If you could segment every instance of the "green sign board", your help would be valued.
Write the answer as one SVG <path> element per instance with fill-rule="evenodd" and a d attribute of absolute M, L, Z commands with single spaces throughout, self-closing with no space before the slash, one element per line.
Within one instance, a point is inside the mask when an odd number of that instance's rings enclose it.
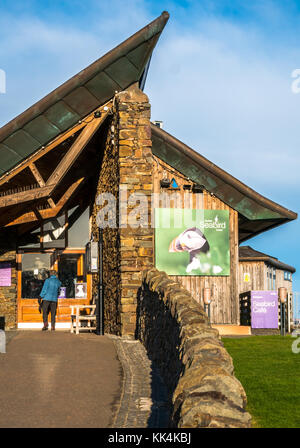
<path fill-rule="evenodd" d="M 205 276 L 226 276 L 230 275 L 229 219 L 229 210 L 209 210 L 165 208 L 157 208 L 155 211 L 155 258 L 156 268 L 165 272 L 170 275 L 177 275 L 186 276 L 190 275 Z"/>

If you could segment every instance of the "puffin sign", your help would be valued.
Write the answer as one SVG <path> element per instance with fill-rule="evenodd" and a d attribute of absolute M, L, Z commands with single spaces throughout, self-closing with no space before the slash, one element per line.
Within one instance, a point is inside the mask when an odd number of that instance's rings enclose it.
<path fill-rule="evenodd" d="M 191 209 L 157 208 L 155 211 L 155 262 L 157 269 L 165 271 L 168 275 L 178 275 L 185 276 L 189 275 L 204 276 L 226 276 L 230 275 L 229 221 L 229 214 L 228 210 L 207 210 Z"/>

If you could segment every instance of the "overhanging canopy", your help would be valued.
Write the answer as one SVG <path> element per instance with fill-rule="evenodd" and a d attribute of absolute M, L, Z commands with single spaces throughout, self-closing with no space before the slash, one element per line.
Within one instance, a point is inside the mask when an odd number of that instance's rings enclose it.
<path fill-rule="evenodd" d="M 164 12 L 158 18 L 136 33 L 112 50 L 76 75 L 45 97 L 0 129 L 0 176 L 5 173 L 75 124 L 81 119 L 113 97 L 116 91 L 122 91 L 135 82 L 141 81 L 144 71 L 159 37 L 169 17 L 168 12 Z"/>
<path fill-rule="evenodd" d="M 162 129 L 152 124 L 153 154 L 186 176 L 197 184 L 202 185 L 205 189 L 220 199 L 239 213 L 239 241 L 242 242 L 256 235 L 286 222 L 297 218 L 297 214 L 264 197 L 229 174 L 192 149 Z"/>

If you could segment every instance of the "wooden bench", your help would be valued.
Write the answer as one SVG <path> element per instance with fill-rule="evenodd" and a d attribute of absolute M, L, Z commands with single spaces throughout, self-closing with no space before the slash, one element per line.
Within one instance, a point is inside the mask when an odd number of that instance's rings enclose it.
<path fill-rule="evenodd" d="M 75 329 L 75 333 L 78 334 L 80 330 L 96 330 L 96 314 L 95 316 L 96 305 L 72 305 L 70 306 L 71 310 L 71 333 L 74 333 L 74 329 Z M 90 309 L 91 310 L 89 314 L 81 314 L 81 311 L 86 309 Z M 85 321 L 88 324 L 85 326 L 80 325 Z"/>

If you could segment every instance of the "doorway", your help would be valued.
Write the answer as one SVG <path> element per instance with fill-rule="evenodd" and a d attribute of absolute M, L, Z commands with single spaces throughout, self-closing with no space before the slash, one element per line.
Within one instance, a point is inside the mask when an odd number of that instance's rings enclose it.
<path fill-rule="evenodd" d="M 58 250 L 34 252 L 23 252 L 17 254 L 18 273 L 17 277 L 18 281 L 18 328 L 38 328 L 42 327 L 42 315 L 39 311 L 38 302 L 37 300 L 40 294 L 45 279 L 49 277 L 50 268 L 56 270 L 59 278 L 62 284 L 58 300 L 57 315 L 56 320 L 57 324 L 57 328 L 68 328 L 70 325 L 70 306 L 77 304 L 89 304 L 91 297 L 91 274 L 86 274 L 84 268 L 85 250 L 81 249 L 75 250 L 71 249 L 67 250 Z"/>

